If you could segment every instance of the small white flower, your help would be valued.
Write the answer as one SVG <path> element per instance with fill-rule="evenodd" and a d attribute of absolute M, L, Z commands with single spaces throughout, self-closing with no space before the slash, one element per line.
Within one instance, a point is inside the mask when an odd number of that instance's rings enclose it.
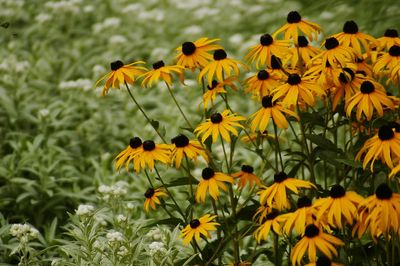
<path fill-rule="evenodd" d="M 98 188 L 99 193 L 103 194 L 107 194 L 111 192 L 111 187 L 106 185 L 100 185 Z"/>
<path fill-rule="evenodd" d="M 243 36 L 240 34 L 235 34 L 231 36 L 228 40 L 231 44 L 236 45 L 240 45 L 243 41 Z"/>
<path fill-rule="evenodd" d="M 43 108 L 45 109 L 40 109 L 38 112 L 39 117 L 45 118 L 46 117 L 50 114 L 50 113 L 49 109 Z"/>
<path fill-rule="evenodd" d="M 108 241 L 112 243 L 117 242 L 122 242 L 123 240 L 123 234 L 117 231 L 112 231 L 106 234 L 106 239 L 107 237 Z"/>
<path fill-rule="evenodd" d="M 117 44 L 122 44 L 127 42 L 128 41 L 127 38 L 121 35 L 114 35 L 109 38 L 109 43 L 112 44 L 116 45 Z"/>
<path fill-rule="evenodd" d="M 119 223 L 125 222 L 127 219 L 127 217 L 122 214 L 117 215 L 117 218 L 116 218 Z"/>
<path fill-rule="evenodd" d="M 184 28 L 182 32 L 183 32 L 183 35 L 200 35 L 203 33 L 203 29 L 200 26 L 194 25 L 192 26 L 191 26 Z"/>
<path fill-rule="evenodd" d="M 121 19 L 116 17 L 109 17 L 111 18 L 106 18 L 103 22 L 103 26 L 106 27 L 112 27 L 119 26 L 121 23 Z"/>
<path fill-rule="evenodd" d="M 47 13 L 41 13 L 39 14 L 35 17 L 35 20 L 40 23 L 45 23 L 43 22 L 50 21 L 52 18 L 52 16 Z"/>
<path fill-rule="evenodd" d="M 95 10 L 94 6 L 90 5 L 88 5 L 83 8 L 84 13 L 90 13 L 94 11 Z"/>
<path fill-rule="evenodd" d="M 21 62 L 16 62 L 15 67 L 15 71 L 19 73 L 23 72 L 28 69 L 30 65 L 28 61 L 19 61 Z"/>
<path fill-rule="evenodd" d="M 94 211 L 94 206 L 90 205 L 80 204 L 82 205 L 79 205 L 77 210 L 76 211 L 76 215 L 81 216 L 91 215 Z"/>
<path fill-rule="evenodd" d="M 164 253 L 167 251 L 164 247 L 164 244 L 161 242 L 152 242 L 149 246 L 149 251 L 152 256 L 159 252 L 160 253 Z"/>
<path fill-rule="evenodd" d="M 130 210 L 134 209 L 135 207 L 136 206 L 132 203 L 131 202 L 127 203 L 127 206 L 126 207 Z"/>
<path fill-rule="evenodd" d="M 143 9 L 142 4 L 138 3 L 134 3 L 136 4 L 131 4 L 127 5 L 125 8 L 123 8 L 122 12 L 125 13 L 129 13 L 141 11 Z"/>
<path fill-rule="evenodd" d="M 128 249 L 124 246 L 121 246 L 118 251 L 117 254 L 120 256 L 125 256 L 129 253 Z"/>

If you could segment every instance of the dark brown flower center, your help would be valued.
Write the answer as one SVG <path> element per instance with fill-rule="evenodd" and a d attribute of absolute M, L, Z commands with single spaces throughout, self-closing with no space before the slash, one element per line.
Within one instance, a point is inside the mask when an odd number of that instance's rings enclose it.
<path fill-rule="evenodd" d="M 214 60 L 222 60 L 227 58 L 227 54 L 223 49 L 219 49 L 214 51 L 214 55 L 213 56 Z"/>
<path fill-rule="evenodd" d="M 282 62 L 280 58 L 274 55 L 272 55 L 271 58 L 271 68 L 274 69 L 281 69 L 282 67 Z"/>
<path fill-rule="evenodd" d="M 400 124 L 394 121 L 393 121 L 388 124 L 393 130 L 394 128 L 396 132 L 400 132 Z"/>
<path fill-rule="evenodd" d="M 144 195 L 146 198 L 150 198 L 154 195 L 155 191 L 153 188 L 149 188 L 149 190 L 148 188 Z"/>
<path fill-rule="evenodd" d="M 396 45 L 392 45 L 394 46 L 390 47 L 389 52 L 390 55 L 394 57 L 400 56 L 400 46 Z"/>
<path fill-rule="evenodd" d="M 392 139 L 395 135 L 391 126 L 387 125 L 384 125 L 379 128 L 378 135 L 379 139 L 383 141 Z"/>
<path fill-rule="evenodd" d="M 304 207 L 308 207 L 312 205 L 312 203 L 310 199 L 306 196 L 302 196 L 304 197 L 299 197 L 297 203 L 297 208 L 299 209 Z"/>
<path fill-rule="evenodd" d="M 181 134 L 175 137 L 170 141 L 174 144 L 175 144 L 176 147 L 180 148 L 185 147 L 189 144 L 189 140 L 185 135 Z"/>
<path fill-rule="evenodd" d="M 358 31 L 358 25 L 353 21 L 346 21 L 343 27 L 343 32 L 349 34 L 356 34 Z"/>
<path fill-rule="evenodd" d="M 219 113 L 215 113 L 211 115 L 210 119 L 213 124 L 220 124 L 218 123 L 222 122 L 223 118 L 221 114 Z"/>
<path fill-rule="evenodd" d="M 291 85 L 298 85 L 301 81 L 301 77 L 297 74 L 289 74 L 288 78 L 287 83 Z"/>
<path fill-rule="evenodd" d="M 288 177 L 286 173 L 284 172 L 278 172 L 280 173 L 276 173 L 274 176 L 274 182 L 276 183 L 280 183 L 287 179 Z"/>
<path fill-rule="evenodd" d="M 265 34 L 261 36 L 260 39 L 260 44 L 264 46 L 268 46 L 272 44 L 273 43 L 273 39 L 271 35 L 269 34 Z"/>
<path fill-rule="evenodd" d="M 308 41 L 306 37 L 304 36 L 298 36 L 298 46 L 301 47 L 307 47 L 309 42 Z"/>
<path fill-rule="evenodd" d="M 187 56 L 191 55 L 195 52 L 196 48 L 196 47 L 193 42 L 184 42 L 182 45 L 182 53 Z"/>
<path fill-rule="evenodd" d="M 249 174 L 253 173 L 254 169 L 252 166 L 248 165 L 242 165 L 241 170 L 246 173 L 250 173 Z"/>
<path fill-rule="evenodd" d="M 387 29 L 384 34 L 385 38 L 386 37 L 394 38 L 399 37 L 397 30 L 393 29 Z"/>
<path fill-rule="evenodd" d="M 211 88 L 208 84 L 207 86 L 208 90 L 213 90 L 218 84 L 219 83 L 215 80 L 213 80 L 211 86 Z"/>
<path fill-rule="evenodd" d="M 340 81 L 345 84 L 349 83 L 355 76 L 354 72 L 349 68 L 343 68 L 343 70 L 344 72 L 340 73 L 339 78 Z M 347 72 L 350 76 L 350 77 L 344 73 L 345 72 Z"/>
<path fill-rule="evenodd" d="M 213 177 L 215 173 L 213 169 L 208 167 L 206 169 L 205 167 L 202 171 L 202 177 L 204 180 L 208 180 L 212 178 Z"/>
<path fill-rule="evenodd" d="M 296 11 L 291 11 L 287 16 L 287 22 L 291 24 L 293 23 L 297 23 L 301 21 L 301 15 Z"/>
<path fill-rule="evenodd" d="M 142 141 L 139 137 L 135 137 L 130 139 L 130 143 L 129 144 L 132 149 L 134 149 L 140 147 L 142 145 Z"/>
<path fill-rule="evenodd" d="M 338 40 L 334 37 L 329 37 L 331 38 L 326 39 L 325 44 L 325 48 L 328 50 L 330 50 L 335 48 L 340 45 L 339 44 Z"/>
<path fill-rule="evenodd" d="M 262 70 L 258 72 L 257 76 L 258 80 L 265 80 L 269 78 L 269 74 L 266 70 Z"/>
<path fill-rule="evenodd" d="M 156 146 L 155 147 L 155 143 L 151 140 L 147 140 L 143 142 L 143 149 L 146 151 L 150 151 L 154 150 Z"/>
<path fill-rule="evenodd" d="M 387 184 L 383 183 L 378 186 L 375 192 L 377 198 L 382 200 L 389 199 L 391 198 L 393 193 L 389 186 Z"/>
<path fill-rule="evenodd" d="M 190 222 L 190 227 L 193 229 L 195 229 L 200 226 L 200 221 L 197 219 L 195 219 Z"/>
<path fill-rule="evenodd" d="M 156 62 L 152 65 L 154 70 L 158 69 L 165 66 L 165 63 L 161 60 Z"/>
<path fill-rule="evenodd" d="M 272 220 L 276 218 L 279 214 L 279 213 L 278 211 L 274 209 L 273 211 L 268 214 L 267 213 L 266 220 Z"/>
<path fill-rule="evenodd" d="M 344 188 L 341 185 L 337 184 L 333 186 L 332 187 L 330 191 L 330 197 L 334 198 L 334 199 L 343 197 L 344 195 L 345 197 L 346 192 Z"/>
<path fill-rule="evenodd" d="M 124 63 L 122 61 L 118 60 L 116 61 L 115 61 L 110 64 L 112 72 L 113 71 L 115 71 L 124 66 Z"/>
<path fill-rule="evenodd" d="M 316 226 L 312 224 L 310 225 L 308 225 L 305 229 L 305 236 L 309 237 L 307 238 L 312 238 L 318 235 L 319 233 L 319 228 Z"/>
<path fill-rule="evenodd" d="M 368 81 L 364 81 L 361 85 L 360 89 L 361 93 L 366 94 L 367 94 L 371 93 L 375 91 L 375 88 L 372 82 Z"/>
<path fill-rule="evenodd" d="M 316 262 L 316 266 L 330 266 L 332 265 L 331 261 L 328 257 L 322 256 L 318 258 Z"/>
<path fill-rule="evenodd" d="M 265 108 L 270 108 L 274 106 L 272 105 L 274 105 L 272 101 L 273 97 L 269 95 L 270 96 L 264 96 L 262 99 L 262 106 Z"/>

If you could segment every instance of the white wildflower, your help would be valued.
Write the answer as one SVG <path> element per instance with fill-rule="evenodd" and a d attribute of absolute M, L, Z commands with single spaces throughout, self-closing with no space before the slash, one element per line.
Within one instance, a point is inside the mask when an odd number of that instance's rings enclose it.
<path fill-rule="evenodd" d="M 15 71 L 19 73 L 23 72 L 28 69 L 30 65 L 28 61 L 18 61 L 20 62 L 16 62 L 15 67 Z"/>
<path fill-rule="evenodd" d="M 240 34 L 235 34 L 231 36 L 228 40 L 232 45 L 241 45 L 243 41 L 243 36 Z"/>
<path fill-rule="evenodd" d="M 192 26 L 191 26 L 184 28 L 182 32 L 184 36 L 185 35 L 199 35 L 203 34 L 203 30 L 200 26 L 194 25 Z"/>
<path fill-rule="evenodd" d="M 42 13 L 38 14 L 35 18 L 36 21 L 40 23 L 45 23 L 43 22 L 49 21 L 53 18 L 52 17 L 50 14 L 46 13 Z"/>
<path fill-rule="evenodd" d="M 118 223 L 121 223 L 126 221 L 127 219 L 127 217 L 122 214 L 118 214 L 116 218 Z"/>
<path fill-rule="evenodd" d="M 107 237 L 108 241 L 112 243 L 117 242 L 122 242 L 123 240 L 123 234 L 117 231 L 112 231 L 106 234 L 106 239 Z"/>
<path fill-rule="evenodd" d="M 94 11 L 95 10 L 94 6 L 90 5 L 88 5 L 83 8 L 84 13 L 90 13 Z"/>
<path fill-rule="evenodd" d="M 45 109 L 40 109 L 38 112 L 38 116 L 42 118 L 43 118 L 47 117 L 50 113 L 49 109 L 43 108 Z"/>
<path fill-rule="evenodd" d="M 39 233 L 39 231 L 31 225 L 26 223 L 24 224 L 12 224 L 10 230 L 10 234 L 15 237 L 18 238 L 20 242 L 25 244 L 25 243 L 29 242 L 30 239 L 34 239 L 38 237 Z"/>
<path fill-rule="evenodd" d="M 91 215 L 94 211 L 94 206 L 90 205 L 80 204 L 82 205 L 79 205 L 77 210 L 76 211 L 76 215 L 81 216 Z"/>
<path fill-rule="evenodd" d="M 128 249 L 124 246 L 121 246 L 118 251 L 117 254 L 120 256 L 125 256 L 129 253 Z"/>
<path fill-rule="evenodd" d="M 127 207 L 126 205 L 127 209 L 131 210 L 135 208 L 135 205 L 132 203 L 131 202 L 127 203 Z"/>
<path fill-rule="evenodd" d="M 165 248 L 163 243 L 161 242 L 153 242 L 149 245 L 150 253 L 152 256 L 159 252 L 161 253 L 165 253 L 167 250 Z"/>
<path fill-rule="evenodd" d="M 127 38 L 121 35 L 114 35 L 109 38 L 109 43 L 112 44 L 122 44 L 127 42 L 128 41 Z"/>
<path fill-rule="evenodd" d="M 141 11 L 143 8 L 142 4 L 138 3 L 134 3 L 136 4 L 130 4 L 125 7 L 122 12 L 125 13 L 131 13 Z"/>

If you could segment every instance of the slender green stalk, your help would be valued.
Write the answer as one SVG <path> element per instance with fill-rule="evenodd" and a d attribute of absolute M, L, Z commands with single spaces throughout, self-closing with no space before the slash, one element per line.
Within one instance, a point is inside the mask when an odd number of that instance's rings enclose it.
<path fill-rule="evenodd" d="M 190 218 L 192 221 L 193 217 L 193 207 L 195 203 L 194 196 L 192 177 L 191 172 L 190 174 L 189 161 L 185 153 L 185 159 L 187 167 L 185 169 L 187 172 L 189 181 L 190 191 L 191 200 L 192 204 L 190 214 Z"/>
<path fill-rule="evenodd" d="M 144 110 L 141 106 L 137 101 L 133 95 L 127 83 L 125 82 L 126 87 L 129 94 L 131 98 L 143 115 L 147 121 L 153 128 L 158 135 L 162 140 L 165 143 L 167 143 L 163 136 L 162 135 L 159 131 L 154 125 L 151 120 L 147 115 Z"/>
<path fill-rule="evenodd" d="M 168 83 L 165 82 L 166 85 L 170 94 L 170 95 L 175 103 L 177 107 L 182 115 L 187 124 L 193 133 L 194 128 L 191 124 L 190 122 L 184 113 L 179 104 L 173 92 L 168 84 Z"/>
<path fill-rule="evenodd" d="M 281 152 L 280 146 L 278 138 L 277 129 L 277 127 L 274 121 L 273 122 L 275 137 L 276 144 L 279 156 L 281 168 L 282 171 L 284 171 L 284 166 L 282 157 Z"/>

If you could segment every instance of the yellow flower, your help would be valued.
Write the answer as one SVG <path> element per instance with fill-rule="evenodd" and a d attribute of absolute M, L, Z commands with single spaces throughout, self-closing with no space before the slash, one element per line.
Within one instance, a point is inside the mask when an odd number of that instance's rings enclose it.
<path fill-rule="evenodd" d="M 208 162 L 208 158 L 207 154 L 205 150 L 202 146 L 199 141 L 195 140 L 189 140 L 185 135 L 181 134 L 173 138 L 171 141 L 174 145 L 172 147 L 171 160 L 174 161 L 176 168 L 179 168 L 181 164 L 182 160 L 185 156 L 189 159 L 194 160 L 196 160 L 198 156 L 202 156 L 206 162 Z"/>
<path fill-rule="evenodd" d="M 207 75 L 208 85 L 212 87 L 212 80 L 216 77 L 217 81 L 222 82 L 224 79 L 224 75 L 227 77 L 231 76 L 232 72 L 234 72 L 235 76 L 239 76 L 239 72 L 238 64 L 242 64 L 240 62 L 233 59 L 227 57 L 225 50 L 219 49 L 214 51 L 213 57 L 214 61 L 212 61 L 203 68 L 200 73 L 198 77 L 198 81 L 202 83 L 202 78 Z"/>
<path fill-rule="evenodd" d="M 237 78 L 233 76 L 228 78 L 221 82 L 219 82 L 215 80 L 212 81 L 212 85 L 211 86 L 207 85 L 207 89 L 209 89 L 203 94 L 203 98 L 204 106 L 207 109 L 210 102 L 213 104 L 214 101 L 216 97 L 219 93 L 226 93 L 226 91 L 223 86 L 229 86 L 235 90 L 238 88 L 234 85 L 233 81 Z"/>
<path fill-rule="evenodd" d="M 332 187 L 330 191 L 330 196 L 326 198 L 322 198 L 317 200 L 314 204 L 314 208 L 318 209 L 317 218 L 318 220 L 322 217 L 327 217 L 328 224 L 332 227 L 342 229 L 343 227 L 343 221 L 350 225 L 352 225 L 357 215 L 357 209 L 358 205 L 362 202 L 363 198 L 355 192 L 351 191 L 346 191 L 342 186 L 337 184 Z"/>
<path fill-rule="evenodd" d="M 289 178 L 283 171 L 274 175 L 274 183 L 268 187 L 264 186 L 258 193 L 260 197 L 260 204 L 263 205 L 273 206 L 279 211 L 290 208 L 290 201 L 289 201 L 286 189 L 288 189 L 297 195 L 299 193 L 298 188 L 315 188 L 315 185 L 310 182 L 293 178 Z"/>
<path fill-rule="evenodd" d="M 400 164 L 399 164 L 393 168 L 389 175 L 390 178 L 394 177 L 396 175 L 400 172 Z"/>
<path fill-rule="evenodd" d="M 313 57 L 314 57 L 322 51 L 320 49 L 309 45 L 309 43 L 305 36 L 298 36 L 298 40 L 297 45 L 293 46 L 295 47 L 290 48 L 290 52 L 289 54 L 292 68 L 296 67 L 300 61 L 301 62 L 306 66 L 311 63 Z"/>
<path fill-rule="evenodd" d="M 193 72 L 196 68 L 203 69 L 212 59 L 212 55 L 208 52 L 223 48 L 219 45 L 213 44 L 220 39 L 209 39 L 204 37 L 199 39 L 194 42 L 184 42 L 181 46 L 176 49 L 179 53 L 177 56 L 177 65 L 187 68 L 191 69 Z"/>
<path fill-rule="evenodd" d="M 275 233 L 279 235 L 283 234 L 282 233 L 282 228 L 280 224 L 281 216 L 279 216 L 279 212 L 275 210 L 271 210 L 273 211 L 269 213 L 266 216 L 266 221 L 257 228 L 253 234 L 259 244 L 262 240 L 266 240 L 271 230 Z"/>
<path fill-rule="evenodd" d="M 384 125 L 379 128 L 378 134 L 367 140 L 364 144 L 360 151 L 356 154 L 355 160 L 359 160 L 361 157 L 361 155 L 367 151 L 367 152 L 363 160 L 363 168 L 365 169 L 368 163 L 371 162 L 371 169 L 372 173 L 375 160 L 379 159 L 387 165 L 392 169 L 394 167 L 393 162 L 399 160 L 400 156 L 400 133 L 394 132 L 391 126 Z"/>
<path fill-rule="evenodd" d="M 142 145 L 142 141 L 139 137 L 135 137 L 130 139 L 130 142 L 128 146 L 116 156 L 116 163 L 115 167 L 118 172 L 124 163 L 125 165 L 126 171 L 129 171 L 129 164 L 133 159 L 133 158 L 136 154 L 136 153 L 140 152 L 140 149 L 139 149 Z"/>
<path fill-rule="evenodd" d="M 363 47 L 365 52 L 368 52 L 370 48 L 370 43 L 376 41 L 374 40 L 376 39 L 371 36 L 358 31 L 358 25 L 353 21 L 346 21 L 343 27 L 343 32 L 333 35 L 339 42 L 341 45 L 354 48 L 360 56 L 363 53 L 362 49 Z"/>
<path fill-rule="evenodd" d="M 165 66 L 165 63 L 162 61 L 157 61 L 157 62 L 153 64 L 153 70 L 148 71 L 139 77 L 142 78 L 143 76 L 143 80 L 141 84 L 143 86 L 141 87 L 146 87 L 150 86 L 150 87 L 155 83 L 161 80 L 165 82 L 170 86 L 172 85 L 172 74 L 170 73 L 175 73 L 179 75 L 181 82 L 183 82 L 183 72 L 184 68 L 183 67 L 178 65 L 170 66 Z"/>
<path fill-rule="evenodd" d="M 148 69 L 142 66 L 133 66 L 139 64 L 143 64 L 146 62 L 139 61 L 126 65 L 120 60 L 111 63 L 111 71 L 101 78 L 96 82 L 95 86 L 97 86 L 102 80 L 107 79 L 102 91 L 102 95 L 105 96 L 110 88 L 118 89 L 120 85 L 125 83 L 130 84 L 134 84 L 135 78 L 143 74 Z"/>
<path fill-rule="evenodd" d="M 257 210 L 253 217 L 253 220 L 257 221 L 260 225 L 266 219 L 267 215 L 273 211 L 273 208 L 269 206 L 265 205 L 261 205 Z"/>
<path fill-rule="evenodd" d="M 317 260 L 314 262 L 306 264 L 305 266 L 343 266 L 343 264 L 336 263 L 331 261 L 328 257 L 323 256 L 319 256 Z"/>
<path fill-rule="evenodd" d="M 400 194 L 394 193 L 387 184 L 380 184 L 377 188 L 374 195 L 367 198 L 360 204 L 360 208 L 364 208 L 368 210 L 367 215 L 366 224 L 368 224 L 371 235 L 374 236 L 378 235 L 380 232 L 388 234 L 391 230 L 397 234 L 400 226 Z"/>
<path fill-rule="evenodd" d="M 300 32 L 307 36 L 311 41 L 318 39 L 318 35 L 321 31 L 321 27 L 318 24 L 303 20 L 299 13 L 296 11 L 291 11 L 287 16 L 287 23 L 277 30 L 273 35 L 273 38 L 284 31 L 284 39 L 288 40 L 289 39 L 296 41 L 298 40 L 299 31 Z"/>
<path fill-rule="evenodd" d="M 275 140 L 275 134 L 271 134 L 266 130 L 262 132 L 258 131 L 257 131 L 248 135 L 243 136 L 241 139 L 243 142 L 248 142 L 263 143 L 265 139 Z M 278 136 L 278 140 L 281 141 L 286 141 L 286 139 L 280 136 Z"/>
<path fill-rule="evenodd" d="M 400 80 L 400 45 L 394 45 L 390 48 L 388 53 L 384 53 L 375 63 L 373 68 L 373 72 L 378 75 L 382 72 L 386 72 L 387 71 L 389 78 L 389 80 L 393 82 L 393 84 L 397 84 Z"/>
<path fill-rule="evenodd" d="M 245 80 L 246 86 L 245 93 L 247 93 L 251 92 L 254 96 L 262 98 L 263 97 L 270 94 L 273 89 L 275 88 L 280 84 L 280 80 L 281 76 L 276 74 L 277 73 L 272 74 L 272 71 L 264 70 L 260 70 L 257 74 L 250 77 Z"/>
<path fill-rule="evenodd" d="M 327 50 L 322 51 L 322 52 L 315 56 L 312 60 L 317 60 L 322 57 L 321 65 L 325 66 L 328 62 L 332 67 L 336 68 L 340 68 L 344 66 L 348 63 L 356 62 L 355 61 L 357 54 L 353 48 L 340 45 L 338 40 L 334 37 L 331 37 L 325 40 L 324 45 Z"/>
<path fill-rule="evenodd" d="M 284 129 L 288 128 L 288 122 L 284 114 L 294 117 L 299 120 L 298 115 L 294 112 L 284 107 L 279 103 L 272 101 L 272 96 L 264 96 L 262 99 L 262 108 L 258 111 L 250 116 L 252 119 L 251 125 L 251 129 L 253 132 L 258 128 L 261 133 L 267 128 L 270 119 L 271 117 L 273 121 L 279 128 Z"/>
<path fill-rule="evenodd" d="M 250 187 L 254 187 L 254 185 L 258 185 L 259 187 L 261 184 L 261 180 L 252 172 L 254 172 L 254 168 L 252 166 L 246 165 L 242 165 L 241 169 L 242 170 L 238 172 L 233 174 L 232 173 L 232 177 L 236 179 L 239 179 L 239 181 L 238 185 L 239 189 L 243 189 L 248 183 Z"/>
<path fill-rule="evenodd" d="M 331 235 L 324 233 L 321 228 L 320 228 L 315 225 L 311 224 L 306 227 L 304 235 L 300 241 L 295 245 L 291 253 L 292 265 L 302 265 L 301 262 L 306 252 L 308 253 L 308 257 L 310 262 L 315 262 L 317 258 L 317 250 L 323 254 L 331 260 L 334 256 L 338 256 L 338 252 L 335 246 L 344 245 L 343 241 Z"/>
<path fill-rule="evenodd" d="M 230 110 L 226 110 L 221 113 L 223 114 L 217 113 L 212 114 L 209 119 L 208 119 L 197 127 L 194 131 L 195 134 L 197 131 L 197 136 L 202 135 L 202 143 L 211 135 L 213 143 L 215 143 L 221 134 L 222 138 L 229 142 L 231 140 L 229 132 L 238 137 L 238 130 L 234 127 L 244 128 L 239 122 L 247 119 L 241 116 L 237 116 L 234 114 L 230 114 Z"/>
<path fill-rule="evenodd" d="M 321 86 L 322 90 L 326 91 L 336 84 L 339 76 L 343 71 L 341 68 L 333 67 L 327 61 L 324 66 L 322 63 L 322 59 L 321 59 L 311 62 L 313 63 L 305 73 L 304 76 L 308 76 L 313 79 L 315 79 L 317 83 Z"/>
<path fill-rule="evenodd" d="M 133 160 L 134 168 L 135 172 L 140 172 L 141 169 L 147 167 L 151 170 L 153 170 L 156 161 L 159 161 L 165 164 L 170 164 L 170 155 L 171 153 L 169 144 L 156 144 L 151 140 L 146 140 L 142 144 L 131 158 Z"/>
<path fill-rule="evenodd" d="M 388 50 L 394 45 L 396 45 L 400 46 L 400 38 L 398 34 L 397 30 L 393 29 L 387 29 L 384 34 L 384 36 L 379 38 L 375 40 L 375 44 L 377 48 L 377 51 Z"/>
<path fill-rule="evenodd" d="M 260 37 L 260 44 L 255 45 L 251 47 L 249 52 L 245 57 L 245 61 L 252 63 L 255 61 L 256 63 L 256 67 L 264 66 L 266 65 L 271 66 L 271 56 L 274 55 L 278 57 L 284 57 L 288 54 L 289 50 L 290 42 L 289 40 L 276 40 L 269 34 L 265 34 Z"/>
<path fill-rule="evenodd" d="M 220 193 L 219 188 L 225 191 L 228 189 L 225 183 L 229 183 L 233 184 L 234 182 L 232 177 L 220 172 L 216 172 L 211 168 L 208 167 L 203 169 L 202 174 L 202 179 L 197 186 L 196 193 L 195 197 L 197 202 L 205 202 L 206 195 L 208 191 L 214 200 L 217 200 Z"/>
<path fill-rule="evenodd" d="M 390 98 L 386 94 L 385 90 L 382 85 L 377 82 L 367 80 L 363 81 L 358 92 L 348 100 L 346 109 L 346 113 L 349 118 L 353 109 L 357 104 L 357 109 L 356 116 L 358 121 L 361 121 L 361 116 L 363 112 L 368 121 L 372 120 L 372 116 L 375 109 L 380 117 L 384 116 L 383 115 L 383 105 L 393 110 L 395 106 Z"/>
<path fill-rule="evenodd" d="M 207 238 L 211 238 L 209 231 L 213 231 L 218 229 L 215 228 L 221 224 L 212 221 L 218 216 L 214 215 L 207 214 L 201 217 L 202 218 L 192 220 L 189 225 L 186 226 L 181 232 L 181 236 L 183 239 L 183 244 L 188 245 L 192 240 L 194 236 L 196 242 L 200 240 L 200 235 L 202 235 L 206 237 Z"/>
<path fill-rule="evenodd" d="M 158 197 L 167 196 L 167 194 L 160 189 L 157 189 L 149 188 L 145 193 L 144 195 L 146 199 L 144 203 L 144 208 L 146 212 L 148 212 L 150 206 L 154 211 L 156 208 L 156 204 L 160 205 L 161 203 Z"/>
<path fill-rule="evenodd" d="M 273 97 L 272 102 L 282 98 L 282 105 L 289 107 L 304 103 L 312 107 L 315 103 L 315 99 L 313 93 L 317 95 L 323 95 L 324 93 L 320 86 L 315 81 L 312 77 L 301 77 L 297 74 L 289 74 L 288 78 L 285 84 L 279 86 L 272 91 Z"/>

